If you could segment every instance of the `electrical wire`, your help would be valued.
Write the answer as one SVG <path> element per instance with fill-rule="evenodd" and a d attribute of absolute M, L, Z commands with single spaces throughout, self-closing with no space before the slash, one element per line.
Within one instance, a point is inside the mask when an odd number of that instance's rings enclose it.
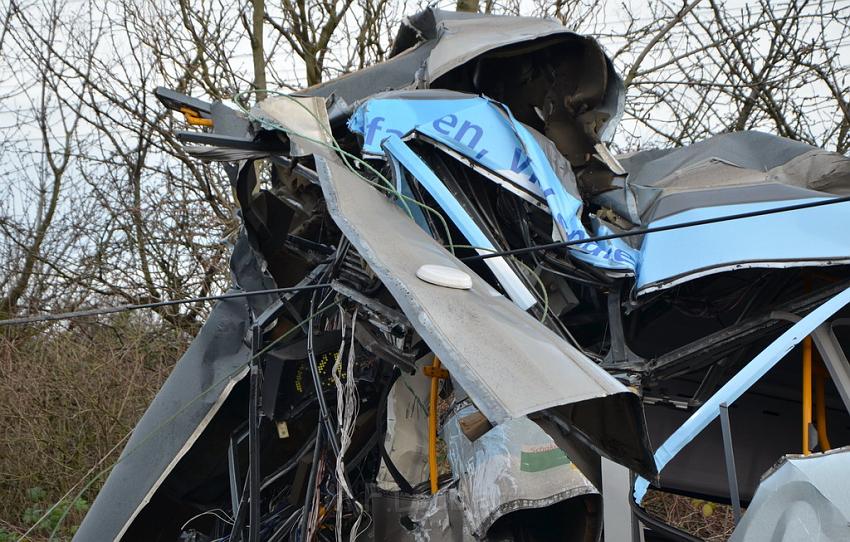
<path fill-rule="evenodd" d="M 216 508 L 214 509 L 206 510 L 194 516 L 185 522 L 181 527 L 181 531 L 185 530 L 186 526 L 196 519 L 205 515 L 211 515 L 215 517 L 223 522 L 228 524 L 233 525 L 234 521 L 225 511 L 220 508 Z M 221 515 L 218 514 L 220 511 Z"/>
<path fill-rule="evenodd" d="M 345 347 L 345 316 L 340 306 L 340 318 L 342 330 L 342 341 L 336 361 L 331 371 L 337 390 L 337 415 L 340 432 L 340 447 L 335 466 L 337 481 L 342 490 L 337 494 L 336 533 L 336 542 L 342 542 L 343 500 L 346 495 L 351 500 L 357 510 L 357 518 L 351 528 L 349 535 L 350 542 L 354 542 L 358 534 L 358 530 L 365 512 L 363 505 L 356 499 L 345 474 L 344 457 L 351 444 L 359 411 L 360 399 L 355 380 L 354 367 L 356 360 L 354 342 L 354 336 L 358 312 L 356 308 L 351 319 L 351 335 L 352 339 L 349 345 L 345 371 L 345 382 L 341 380 L 342 363 Z"/>
<path fill-rule="evenodd" d="M 305 321 L 298 323 L 270 343 L 250 358 L 220 379 L 212 383 L 176 410 L 168 417 L 142 437 L 140 441 L 131 448 L 126 449 L 120 457 L 106 468 L 101 470 L 84 485 L 75 495 L 71 502 L 75 502 L 98 480 L 113 469 L 116 465 L 125 460 L 138 450 L 152 438 L 173 422 L 194 403 L 211 391 L 243 371 L 255 358 L 263 355 L 298 330 Z M 63 501 L 59 500 L 47 509 L 43 514 L 20 538 L 18 542 L 23 542 L 30 533 L 49 516 L 54 512 Z M 48 539 L 52 541 L 59 530 L 71 508 L 68 506 L 57 522 Z M 339 303 L 335 302 L 311 314 L 308 318 L 313 318 L 336 307 Z M 73 487 L 79 485 L 89 474 L 88 472 L 81 480 L 75 483 Z"/>
<path fill-rule="evenodd" d="M 515 257 L 510 257 L 513 261 L 525 269 L 535 280 L 540 289 L 540 297 L 543 302 L 543 311 L 540 320 L 541 323 L 545 322 L 547 316 L 549 312 L 549 299 L 548 292 L 545 285 L 537 274 L 526 263 Z M 473 249 L 479 251 L 495 252 L 495 249 L 470 245 L 462 245 L 456 244 L 451 247 L 454 248 L 460 248 Z"/>
<path fill-rule="evenodd" d="M 448 243 L 452 244 L 451 232 L 445 218 L 435 209 L 398 191 L 392 182 L 365 160 L 343 149 L 321 120 L 308 108 L 295 97 L 285 93 L 274 90 L 262 89 L 250 89 L 236 94 L 234 101 L 248 118 L 253 121 L 272 126 L 279 130 L 323 147 L 333 150 L 341 155 L 346 166 L 350 171 L 369 184 L 381 190 L 389 193 L 401 200 L 408 215 L 412 218 L 412 212 L 406 203 L 412 203 L 427 211 L 439 219 L 444 229 Z M 243 96 L 259 92 L 263 92 L 269 95 L 285 98 L 295 103 L 309 114 L 323 131 L 331 143 L 316 139 L 254 114 L 238 100 Z M 380 180 L 384 182 L 386 186 L 381 185 L 364 176 L 348 162 L 349 158 L 373 173 Z"/>
<path fill-rule="evenodd" d="M 589 243 L 636 236 L 724 222 L 799 210 L 850 202 L 850 196 L 845 196 L 830 199 L 787 206 L 748 212 L 662 226 L 638 228 L 629 231 L 587 238 L 556 242 L 484 254 L 461 258 L 462 261 L 474 261 L 498 257 L 532 253 L 541 251 L 574 246 Z"/>
<path fill-rule="evenodd" d="M 280 293 L 296 292 L 330 287 L 330 283 L 324 283 L 303 286 L 242 292 L 212 296 L 205 296 L 185 299 L 156 302 L 132 305 L 122 305 L 114 307 L 99 308 L 55 314 L 48 314 L 4 320 L 0 320 L 0 326 L 7 326 L 54 321 L 116 313 L 133 310 L 146 309 L 205 301 L 239 298 L 261 295 L 268 295 Z"/>
<path fill-rule="evenodd" d="M 336 457 L 339 456 L 339 444 L 335 429 L 332 424 L 324 394 L 324 390 L 322 385 L 318 367 L 318 362 L 315 356 L 313 340 L 314 336 L 314 318 L 310 317 L 307 323 L 308 327 L 307 342 L 308 363 L 315 390 L 320 411 L 320 422 L 324 425 L 327 438 Z M 315 292 L 311 299 L 310 307 L 311 315 L 314 311 L 316 298 Z"/>

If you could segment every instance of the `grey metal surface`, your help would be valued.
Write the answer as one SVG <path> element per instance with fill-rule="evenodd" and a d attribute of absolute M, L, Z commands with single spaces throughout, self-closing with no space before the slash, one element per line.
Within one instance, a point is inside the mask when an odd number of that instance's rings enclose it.
<path fill-rule="evenodd" d="M 638 471 L 655 472 L 638 396 L 617 381 L 580 352 L 501 295 L 424 232 L 385 197 L 360 179 L 333 156 L 317 152 L 316 159 L 318 172 L 329 210 L 336 223 L 392 294 L 413 325 L 488 419 L 494 423 L 549 409 L 571 429 L 570 437 L 591 446 L 599 452 Z M 423 264 L 435 264 L 461 269 L 472 277 L 472 287 L 469 291 L 445 288 L 426 283 L 416 277 L 416 272 Z"/>
<path fill-rule="evenodd" d="M 397 35 L 391 57 L 385 61 L 301 91 L 300 95 L 332 97 L 345 105 L 330 109 L 332 118 L 341 117 L 347 108 L 370 96 L 384 91 L 417 88 L 440 88 L 436 80 L 452 70 L 488 53 L 515 45 L 545 48 L 564 41 L 581 41 L 598 45 L 592 38 L 573 33 L 555 21 L 541 18 L 500 16 L 480 14 L 460 14 L 430 7 L 405 20 Z M 594 110 L 605 115 L 606 119 L 599 128 L 600 139 L 609 139 L 622 114 L 625 94 L 623 83 L 607 55 L 604 62 L 607 67 L 605 92 L 600 103 L 595 105 Z"/>
<path fill-rule="evenodd" d="M 730 494 L 730 499 L 732 503 L 734 519 L 736 523 L 740 521 L 741 515 L 741 507 L 734 452 L 731 430 L 731 423 L 729 418 L 728 405 L 724 403 L 720 405 L 720 417 L 723 440 L 725 462 Z"/>
<path fill-rule="evenodd" d="M 631 509 L 631 474 L 628 469 L 603 457 L 601 462 L 604 538 L 605 542 L 639 542 L 636 536 L 637 524 Z"/>
<path fill-rule="evenodd" d="M 119 540 L 168 476 L 210 423 L 236 383 L 246 374 L 250 350 L 247 336 L 251 313 L 257 314 L 270 304 L 273 295 L 231 299 L 217 303 L 206 322 L 185 353 L 177 362 L 172 372 L 136 426 L 130 439 L 74 537 L 75 541 Z M 235 287 L 246 291 L 267 289 L 274 286 L 262 270 L 243 231 L 234 247 L 230 265 Z"/>
<path fill-rule="evenodd" d="M 756 131 L 745 131 L 719 135 L 691 145 L 672 149 L 642 151 L 619 159 L 628 174 L 623 188 L 604 193 L 594 198 L 595 203 L 613 208 L 619 214 L 636 224 L 644 224 L 688 209 L 726 204 L 784 200 L 846 193 L 850 188 L 850 160 L 839 154 L 822 150 L 800 142 Z"/>
<path fill-rule="evenodd" d="M 248 326 L 248 307 L 244 299 L 229 299 L 218 304 L 137 425 L 121 456 L 74 537 L 77 541 L 119 540 L 141 509 L 194 441 L 221 405 L 234 384 L 245 374 L 251 349 L 243 342 Z"/>
<path fill-rule="evenodd" d="M 765 475 L 746 513 L 729 542 L 792 542 L 803 541 L 834 542 L 850 540 L 850 491 L 848 491 L 846 474 L 850 468 L 850 448 L 845 447 L 825 453 L 806 456 L 787 456 Z"/>

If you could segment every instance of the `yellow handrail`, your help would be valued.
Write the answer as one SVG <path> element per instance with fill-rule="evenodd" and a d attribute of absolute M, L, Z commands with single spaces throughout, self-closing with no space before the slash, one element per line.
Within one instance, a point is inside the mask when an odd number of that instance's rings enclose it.
<path fill-rule="evenodd" d="M 432 365 L 429 413 L 429 431 L 428 440 L 430 489 L 432 494 L 436 494 L 438 490 L 438 477 L 436 447 L 437 429 L 437 406 L 439 375 L 441 364 L 439 358 L 435 355 Z"/>
<path fill-rule="evenodd" d="M 808 456 L 811 452 L 809 440 L 809 431 L 812 421 L 812 340 L 810 336 L 806 336 L 803 342 L 802 393 L 802 453 Z"/>
<path fill-rule="evenodd" d="M 822 361 L 815 366 L 815 387 L 814 396 L 816 416 L 816 425 L 820 450 L 827 451 L 831 449 L 827 433 L 827 427 L 825 397 L 825 384 L 827 373 Z"/>

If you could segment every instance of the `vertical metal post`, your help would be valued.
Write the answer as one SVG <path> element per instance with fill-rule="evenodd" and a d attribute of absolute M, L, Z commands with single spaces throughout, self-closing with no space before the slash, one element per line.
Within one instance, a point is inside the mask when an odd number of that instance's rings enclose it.
<path fill-rule="evenodd" d="M 260 455 L 259 428 L 259 378 L 260 362 L 258 354 L 262 347 L 262 330 L 259 325 L 255 325 L 252 331 L 252 356 L 250 364 L 250 392 L 248 429 L 249 451 L 249 472 L 248 476 L 249 492 L 249 542 L 258 542 L 260 526 Z"/>
<path fill-rule="evenodd" d="M 731 428 L 728 411 L 728 406 L 725 402 L 719 406 L 726 466 L 728 482 L 730 490 L 730 497 L 733 508 L 733 515 L 736 526 L 741 519 L 741 510 L 738 483 L 732 441 Z"/>
<path fill-rule="evenodd" d="M 604 540 L 608 542 L 639 542 L 637 526 L 630 503 L 631 495 L 631 474 L 628 469 L 602 456 L 601 463 L 603 506 Z"/>

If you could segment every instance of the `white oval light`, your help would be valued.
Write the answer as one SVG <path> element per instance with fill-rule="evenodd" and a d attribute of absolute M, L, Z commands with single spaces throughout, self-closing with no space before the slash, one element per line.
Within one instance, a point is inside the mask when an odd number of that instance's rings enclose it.
<path fill-rule="evenodd" d="M 457 289 L 471 289 L 472 285 L 471 277 L 466 273 L 456 268 L 439 265 L 429 264 L 424 264 L 416 271 L 416 276 L 420 279 L 431 284 Z"/>

